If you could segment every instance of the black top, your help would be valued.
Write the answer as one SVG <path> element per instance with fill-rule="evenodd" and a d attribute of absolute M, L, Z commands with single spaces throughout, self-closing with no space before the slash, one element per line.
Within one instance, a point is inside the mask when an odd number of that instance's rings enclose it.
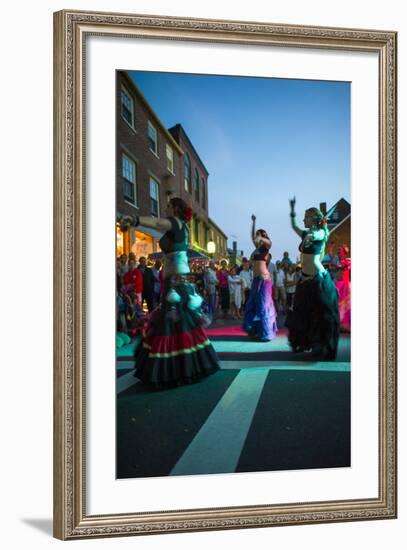
<path fill-rule="evenodd" d="M 188 228 L 185 222 L 181 221 L 181 229 L 177 220 L 173 217 L 166 218 L 171 222 L 171 229 L 166 232 L 161 238 L 159 242 L 160 247 L 164 254 L 179 251 L 187 251 L 188 245 Z"/>
<path fill-rule="evenodd" d="M 266 261 L 269 250 L 265 245 L 256 248 L 252 254 L 252 260 L 257 261 Z"/>
<path fill-rule="evenodd" d="M 325 241 L 324 239 L 311 241 L 305 239 L 308 233 L 307 231 L 302 231 L 302 239 L 301 243 L 299 247 L 300 252 L 307 254 L 317 255 L 320 254 L 324 245 Z"/>

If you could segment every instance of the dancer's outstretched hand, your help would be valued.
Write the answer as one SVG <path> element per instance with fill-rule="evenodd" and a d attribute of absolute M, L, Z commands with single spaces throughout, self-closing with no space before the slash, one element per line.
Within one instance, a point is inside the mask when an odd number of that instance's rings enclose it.
<path fill-rule="evenodd" d="M 294 210 L 295 208 L 296 200 L 295 196 L 291 199 L 289 199 L 289 203 L 290 203 L 291 210 Z"/>
<path fill-rule="evenodd" d="M 252 221 L 255 221 L 256 219 L 256 217 L 253 213 L 251 217 Z"/>

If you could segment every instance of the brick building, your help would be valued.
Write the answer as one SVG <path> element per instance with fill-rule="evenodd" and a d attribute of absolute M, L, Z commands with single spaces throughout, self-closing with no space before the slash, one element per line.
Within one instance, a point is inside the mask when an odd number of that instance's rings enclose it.
<path fill-rule="evenodd" d="M 328 210 L 325 202 L 320 204 L 320 209 L 327 217 L 329 230 L 331 230 L 341 222 L 349 215 L 351 211 L 351 207 L 350 203 L 343 198 L 341 198 Z"/>
<path fill-rule="evenodd" d="M 191 246 L 199 252 L 207 255 L 207 243 L 210 241 L 209 232 L 210 227 L 208 215 L 208 179 L 209 173 L 181 124 L 178 124 L 168 130 L 183 151 L 183 156 L 180 174 L 179 196 L 185 200 L 191 207 L 193 211 L 193 217 L 191 221 Z"/>
<path fill-rule="evenodd" d="M 351 231 L 351 216 L 350 214 L 345 218 L 332 229 L 328 241 L 328 245 L 333 245 L 336 253 L 338 252 L 340 245 L 344 244 L 348 246 L 351 252 L 351 241 L 350 237 Z"/>
<path fill-rule="evenodd" d="M 351 206 L 349 202 L 342 198 L 338 202 L 333 205 L 328 211 L 326 207 L 326 203 L 321 203 L 320 210 L 327 215 L 328 227 L 330 234 L 328 240 L 328 246 L 333 245 L 335 253 L 337 253 L 339 248 L 342 244 L 346 244 L 351 251 Z"/>
<path fill-rule="evenodd" d="M 158 241 L 161 236 L 160 232 L 143 226 L 126 228 L 120 225 L 120 217 L 124 215 L 157 216 L 165 216 L 166 204 L 171 196 L 178 196 L 184 199 L 194 212 L 190 225 L 191 247 L 207 256 L 207 244 L 211 239 L 215 242 L 217 249 L 215 256 L 227 257 L 226 236 L 222 231 L 208 216 L 208 179 L 209 173 L 180 123 L 167 130 L 131 78 L 123 71 L 117 71 L 116 128 L 117 132 L 116 149 L 116 178 L 117 254 L 134 252 L 137 258 L 159 251 Z"/>
<path fill-rule="evenodd" d="M 225 234 L 216 224 L 211 218 L 208 218 L 208 242 L 211 241 L 215 244 L 215 252 L 211 256 L 217 261 L 224 259 L 228 259 L 227 238 Z"/>
<path fill-rule="evenodd" d="M 169 194 L 179 186 L 179 174 L 183 152 L 173 137 L 163 125 L 139 90 L 125 72 L 117 71 L 116 128 L 117 133 L 116 148 L 116 211 L 118 220 L 121 215 L 164 216 Z M 138 257 L 157 251 L 157 244 L 161 234 L 153 229 L 141 226 L 124 229 L 117 223 L 117 253 L 133 251 Z"/>

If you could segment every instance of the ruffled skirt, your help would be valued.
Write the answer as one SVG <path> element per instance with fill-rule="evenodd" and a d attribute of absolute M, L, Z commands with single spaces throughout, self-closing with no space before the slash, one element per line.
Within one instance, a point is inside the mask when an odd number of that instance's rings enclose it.
<path fill-rule="evenodd" d="M 244 315 L 242 327 L 250 336 L 257 338 L 263 341 L 267 341 L 273 339 L 277 332 L 276 313 L 272 296 L 272 283 L 270 279 L 264 279 L 261 277 L 255 277 L 251 287 L 248 301 L 246 305 Z"/>
<path fill-rule="evenodd" d="M 135 376 L 145 383 L 151 384 L 157 388 L 168 387 L 191 383 L 217 371 L 219 367 L 217 355 L 204 330 L 207 320 L 201 309 L 202 299 L 196 292 L 194 284 L 186 282 L 184 277 L 173 278 L 164 282 L 164 289 L 159 306 L 153 311 L 141 342 L 135 352 L 136 367 Z"/>
<path fill-rule="evenodd" d="M 288 338 L 293 351 L 300 351 L 311 350 L 316 358 L 322 360 L 332 360 L 336 358 L 340 329 L 340 321 L 338 303 L 338 295 L 336 287 L 328 271 L 317 274 L 313 277 L 303 277 L 296 286 L 293 310 L 288 312 L 286 322 L 289 333 Z"/>

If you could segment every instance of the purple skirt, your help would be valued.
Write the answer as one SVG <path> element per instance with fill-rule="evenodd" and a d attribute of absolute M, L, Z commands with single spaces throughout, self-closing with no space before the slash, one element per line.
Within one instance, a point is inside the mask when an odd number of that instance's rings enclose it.
<path fill-rule="evenodd" d="M 260 277 L 255 277 L 252 284 L 248 301 L 245 308 L 243 323 L 242 327 L 250 336 L 258 338 L 264 341 L 273 339 L 277 332 L 276 313 L 272 297 L 272 283 L 270 279 L 264 279 Z"/>

